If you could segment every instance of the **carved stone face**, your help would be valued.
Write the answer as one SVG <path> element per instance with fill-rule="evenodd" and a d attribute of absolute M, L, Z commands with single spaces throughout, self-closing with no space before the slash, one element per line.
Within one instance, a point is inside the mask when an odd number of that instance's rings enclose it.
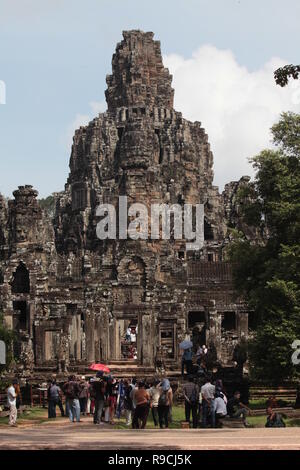
<path fill-rule="evenodd" d="M 145 120 L 141 120 L 143 121 L 128 122 L 124 130 L 120 146 L 120 165 L 123 169 L 138 168 L 142 168 L 147 169 L 152 164 L 152 160 L 157 146 L 157 138 L 153 126 Z"/>

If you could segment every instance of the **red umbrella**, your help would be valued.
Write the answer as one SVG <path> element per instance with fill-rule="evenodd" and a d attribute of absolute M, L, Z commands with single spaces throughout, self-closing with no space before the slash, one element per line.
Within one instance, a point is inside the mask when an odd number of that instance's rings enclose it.
<path fill-rule="evenodd" d="M 97 371 L 101 371 L 107 373 L 111 372 L 110 371 L 110 369 L 104 364 L 98 363 L 94 363 L 88 368 L 91 370 Z"/>

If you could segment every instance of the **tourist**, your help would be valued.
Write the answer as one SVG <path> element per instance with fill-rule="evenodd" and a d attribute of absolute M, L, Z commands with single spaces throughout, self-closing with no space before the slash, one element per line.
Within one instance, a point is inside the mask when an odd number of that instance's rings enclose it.
<path fill-rule="evenodd" d="M 150 400 L 150 396 L 148 392 L 145 388 L 145 382 L 138 382 L 138 388 L 134 390 L 134 398 L 136 405 L 134 412 L 132 424 L 132 429 L 140 429 L 138 428 L 145 429 L 149 412 Z"/>
<path fill-rule="evenodd" d="M 268 407 L 266 411 L 267 413 L 267 421 L 265 425 L 265 427 L 272 427 L 277 428 L 286 427 L 286 426 L 281 415 L 281 414 L 275 412 L 272 408 L 273 407 Z"/>
<path fill-rule="evenodd" d="M 88 414 L 87 413 L 87 404 L 89 393 L 89 385 L 85 378 L 85 376 L 82 376 L 80 382 L 80 392 L 79 396 L 80 408 L 80 412 L 84 415 Z"/>
<path fill-rule="evenodd" d="M 186 371 L 188 375 L 192 374 L 192 370 L 193 366 L 192 361 L 193 354 L 192 353 L 192 349 L 190 348 L 185 350 L 184 351 L 182 357 L 182 376 L 184 376 L 184 370 L 186 367 Z"/>
<path fill-rule="evenodd" d="M 116 410 L 117 401 L 118 389 L 118 385 L 115 379 L 111 378 L 109 382 L 108 381 L 108 385 L 107 392 L 108 390 L 107 396 L 109 411 L 109 422 L 111 425 L 115 425 L 114 418 Z"/>
<path fill-rule="evenodd" d="M 202 349 L 204 357 L 206 354 L 207 356 L 208 350 L 208 349 L 205 344 L 204 346 L 203 344 Z"/>
<path fill-rule="evenodd" d="M 227 408 L 225 399 L 226 399 L 225 395 L 221 392 L 216 392 L 213 407 L 213 412 L 215 413 L 215 417 L 214 421 L 215 423 L 215 427 L 219 427 L 220 421 L 220 419 L 225 418 L 227 414 Z"/>
<path fill-rule="evenodd" d="M 192 376 L 188 376 L 188 382 L 184 384 L 183 388 L 183 392 L 185 400 L 185 414 L 186 422 L 190 422 L 190 416 L 192 412 L 192 418 L 193 428 L 197 428 L 198 420 L 198 414 L 199 392 L 199 387 L 195 384 Z"/>
<path fill-rule="evenodd" d="M 99 370 L 96 374 L 96 378 L 90 380 L 90 395 L 94 400 L 94 404 L 93 423 L 99 425 L 103 424 L 102 421 L 102 416 L 104 408 L 105 403 L 106 387 L 106 383 L 103 379 L 103 372 Z"/>
<path fill-rule="evenodd" d="M 202 360 L 203 354 L 204 354 L 203 351 L 202 347 L 199 344 L 199 346 L 196 353 L 196 361 L 198 365 L 200 365 Z"/>
<path fill-rule="evenodd" d="M 136 343 L 136 327 L 131 327 L 130 336 L 131 343 Z"/>
<path fill-rule="evenodd" d="M 159 423 L 161 430 L 165 425 L 165 429 L 169 427 L 169 417 L 170 407 L 172 407 L 173 397 L 172 389 L 170 385 L 170 383 L 168 379 L 163 379 L 163 380 L 160 385 L 161 391 L 158 403 L 158 407 Z"/>
<path fill-rule="evenodd" d="M 7 398 L 9 410 L 9 425 L 15 427 L 17 426 L 17 411 L 16 402 L 18 386 L 18 381 L 17 379 L 13 379 L 11 385 L 8 387 L 7 392 Z"/>
<path fill-rule="evenodd" d="M 18 411 L 22 403 L 22 397 L 20 385 L 21 384 L 17 383 L 15 391 L 16 391 L 16 407 Z"/>
<path fill-rule="evenodd" d="M 62 403 L 61 395 L 62 397 L 62 392 L 60 388 L 57 384 L 55 379 L 53 379 L 49 384 L 47 392 L 48 404 L 48 417 L 49 419 L 56 418 L 56 406 L 59 406 L 62 418 L 65 415 Z"/>
<path fill-rule="evenodd" d="M 251 411 L 246 405 L 242 403 L 240 399 L 241 395 L 239 391 L 235 391 L 233 398 L 229 399 L 227 404 L 227 408 L 229 416 L 232 418 L 238 418 L 242 417 L 244 424 L 245 427 L 249 426 L 248 425 L 246 420 L 247 414 L 251 415 Z"/>
<path fill-rule="evenodd" d="M 124 384 L 124 380 L 122 379 L 118 382 L 117 387 L 117 410 L 116 414 L 118 419 L 120 419 L 124 408 L 125 389 Z"/>
<path fill-rule="evenodd" d="M 212 413 L 213 409 L 213 404 L 215 392 L 215 386 L 211 383 L 211 379 L 209 375 L 205 379 L 205 384 L 201 387 L 202 405 L 202 427 L 205 428 L 207 427 L 207 421 L 210 414 L 211 418 L 211 424 L 213 428 L 215 425 L 214 413 Z"/>
<path fill-rule="evenodd" d="M 268 409 L 269 407 L 272 408 L 276 408 L 278 407 L 278 403 L 275 395 L 271 395 L 273 396 L 270 396 L 266 404 Z"/>
<path fill-rule="evenodd" d="M 79 401 L 80 389 L 79 383 L 76 379 L 76 375 L 73 375 L 69 377 L 69 379 L 64 385 L 63 390 L 65 394 L 66 398 L 66 408 L 68 411 L 68 415 L 71 422 L 80 422 L 80 405 Z"/>
<path fill-rule="evenodd" d="M 150 389 L 149 390 L 150 400 L 150 404 L 152 415 L 153 420 L 155 427 L 157 427 L 159 423 L 158 409 L 158 405 L 159 399 L 161 392 L 159 385 L 159 380 L 155 380 Z"/>
<path fill-rule="evenodd" d="M 135 377 L 133 377 L 131 381 L 131 386 L 132 388 L 131 395 L 133 410 L 134 411 L 136 407 L 135 397 L 134 395 L 134 391 L 137 386 L 137 381 Z"/>
<path fill-rule="evenodd" d="M 131 329 L 129 326 L 126 331 L 125 340 L 128 342 L 132 341 L 131 340 Z"/>
<path fill-rule="evenodd" d="M 126 425 L 131 427 L 132 421 L 133 404 L 131 395 L 134 387 L 132 384 L 130 384 L 128 380 L 124 380 L 124 409 L 125 411 Z"/>

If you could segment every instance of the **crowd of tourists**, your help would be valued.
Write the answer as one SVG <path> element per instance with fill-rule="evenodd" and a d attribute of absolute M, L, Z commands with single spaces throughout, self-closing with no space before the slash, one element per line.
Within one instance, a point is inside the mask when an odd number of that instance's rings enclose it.
<path fill-rule="evenodd" d="M 125 415 L 126 425 L 136 429 L 145 428 L 150 410 L 152 415 L 155 426 L 168 429 L 172 416 L 173 393 L 169 379 L 155 380 L 150 383 L 146 381 L 138 381 L 134 378 L 117 380 L 110 375 L 105 375 L 101 372 L 97 372 L 96 376 L 87 381 L 85 377 L 70 376 L 68 381 L 60 388 L 54 379 L 48 386 L 48 402 L 49 418 L 56 418 L 56 406 L 60 407 L 61 416 L 67 415 L 71 422 L 80 422 L 81 415 L 92 415 L 94 424 L 103 425 L 104 423 L 115 424 L 115 419 Z M 64 410 L 62 402 L 63 395 L 65 395 L 66 401 Z"/>
<path fill-rule="evenodd" d="M 100 371 L 96 375 L 88 380 L 83 376 L 78 377 L 73 375 L 61 386 L 57 383 L 55 378 L 49 381 L 47 389 L 48 409 L 48 415 L 50 419 L 56 418 L 56 411 L 58 407 L 62 416 L 67 416 L 71 422 L 80 422 L 83 415 L 91 416 L 95 425 L 115 424 L 115 420 L 125 416 L 126 426 L 135 429 L 142 429 L 146 428 L 148 418 L 150 413 L 155 427 L 168 428 L 172 422 L 173 390 L 170 382 L 167 378 L 152 381 L 131 379 L 117 379 Z M 185 421 L 192 428 L 221 427 L 223 418 L 240 419 L 247 428 L 247 416 L 251 414 L 250 408 L 242 402 L 240 392 L 236 391 L 229 400 L 221 380 L 213 380 L 207 373 L 200 385 L 197 376 L 189 375 L 184 381 L 182 387 L 182 397 L 184 401 Z M 7 391 L 8 403 L 10 411 L 8 423 L 12 426 L 16 426 L 18 402 L 20 398 L 20 387 L 17 380 L 13 380 Z M 285 424 L 280 414 L 273 410 L 277 406 L 275 397 L 271 397 L 267 404 L 267 418 L 266 427 L 284 427 Z"/>

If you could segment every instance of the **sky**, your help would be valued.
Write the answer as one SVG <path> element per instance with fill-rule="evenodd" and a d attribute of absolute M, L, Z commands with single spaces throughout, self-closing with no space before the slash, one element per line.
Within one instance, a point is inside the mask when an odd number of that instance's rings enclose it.
<path fill-rule="evenodd" d="M 0 104 L 0 192 L 9 198 L 19 185 L 32 184 L 42 197 L 63 189 L 68 175 L 72 136 L 76 128 L 88 122 L 106 109 L 104 93 L 106 87 L 105 78 L 111 71 L 111 59 L 117 43 L 122 40 L 122 30 L 137 29 L 155 32 L 155 39 L 160 40 L 164 62 L 173 75 L 173 87 L 175 91 L 175 109 L 182 112 L 187 119 L 200 121 L 208 134 L 214 156 L 215 183 L 222 191 L 224 184 L 245 174 L 254 175 L 248 159 L 271 145 L 270 127 L 278 120 L 281 112 L 289 110 L 300 113 L 300 81 L 291 83 L 284 90 L 274 84 L 273 71 L 281 65 L 300 62 L 299 52 L 300 36 L 300 0 L 149 0 L 0 0 L 0 103 L 3 103 L 3 92 L 5 84 L 5 104 Z"/>

